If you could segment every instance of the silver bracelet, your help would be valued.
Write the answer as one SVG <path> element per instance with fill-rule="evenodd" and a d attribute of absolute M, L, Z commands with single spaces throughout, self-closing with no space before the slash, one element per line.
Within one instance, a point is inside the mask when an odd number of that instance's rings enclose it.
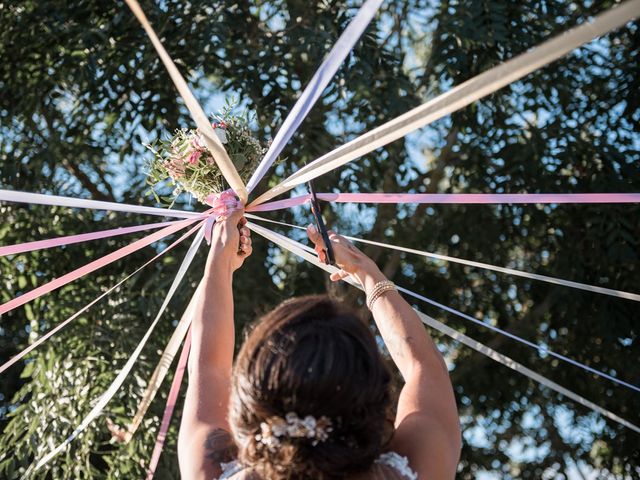
<path fill-rule="evenodd" d="M 387 280 L 376 283 L 367 296 L 366 304 L 370 311 L 373 307 L 375 302 L 380 296 L 386 292 L 391 291 L 397 291 L 395 284 L 390 281 Z"/>

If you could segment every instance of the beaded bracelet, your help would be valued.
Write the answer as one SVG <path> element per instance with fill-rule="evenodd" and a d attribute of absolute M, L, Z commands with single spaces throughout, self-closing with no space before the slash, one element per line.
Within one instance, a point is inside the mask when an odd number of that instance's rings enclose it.
<path fill-rule="evenodd" d="M 375 302 L 381 295 L 388 291 L 397 291 L 395 284 L 390 281 L 387 280 L 376 283 L 367 296 L 366 304 L 370 311 L 372 309 Z"/>

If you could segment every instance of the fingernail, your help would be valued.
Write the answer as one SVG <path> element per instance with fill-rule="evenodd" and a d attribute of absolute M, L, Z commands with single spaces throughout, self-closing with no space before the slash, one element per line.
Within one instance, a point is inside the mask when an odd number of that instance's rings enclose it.
<path fill-rule="evenodd" d="M 315 226 L 316 225 L 311 224 L 309 225 L 308 225 L 307 229 L 310 233 L 314 234 L 318 231 L 317 230 Z"/>

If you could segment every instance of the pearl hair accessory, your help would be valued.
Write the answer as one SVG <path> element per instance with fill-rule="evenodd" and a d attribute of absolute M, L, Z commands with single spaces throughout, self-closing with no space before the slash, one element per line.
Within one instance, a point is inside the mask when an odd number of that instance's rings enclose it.
<path fill-rule="evenodd" d="M 277 416 L 270 417 L 268 420 L 260 424 L 261 432 L 255 435 L 255 440 L 260 443 L 264 444 L 271 451 L 275 451 L 281 444 L 281 438 L 308 438 L 313 446 L 328 439 L 329 434 L 332 430 L 332 422 L 328 417 L 323 416 L 318 419 L 310 415 L 301 418 L 294 412 L 288 412 L 284 418 Z"/>

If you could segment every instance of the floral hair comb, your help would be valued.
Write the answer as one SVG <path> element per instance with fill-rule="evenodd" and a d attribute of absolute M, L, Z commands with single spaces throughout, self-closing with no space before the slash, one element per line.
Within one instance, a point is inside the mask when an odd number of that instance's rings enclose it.
<path fill-rule="evenodd" d="M 266 446 L 272 451 L 276 450 L 281 444 L 281 439 L 286 438 L 290 439 L 299 438 L 306 438 L 310 440 L 312 445 L 314 446 L 327 440 L 332 429 L 332 422 L 328 417 L 323 416 L 318 419 L 310 415 L 301 418 L 294 412 L 288 412 L 284 418 L 277 416 L 273 416 L 260 424 L 261 432 L 255 435 L 256 441 Z"/>

